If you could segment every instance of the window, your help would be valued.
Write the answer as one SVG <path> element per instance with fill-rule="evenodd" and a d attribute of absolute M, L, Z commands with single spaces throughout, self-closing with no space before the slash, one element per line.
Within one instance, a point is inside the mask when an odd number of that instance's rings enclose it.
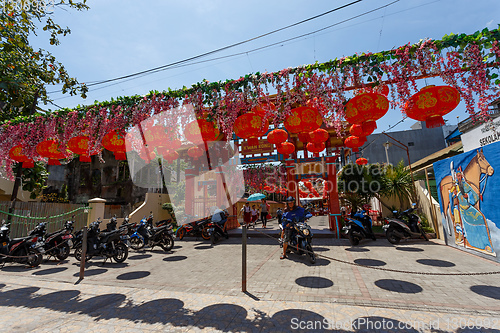
<path fill-rule="evenodd" d="M 408 142 L 408 146 L 414 146 L 414 142 Z"/>

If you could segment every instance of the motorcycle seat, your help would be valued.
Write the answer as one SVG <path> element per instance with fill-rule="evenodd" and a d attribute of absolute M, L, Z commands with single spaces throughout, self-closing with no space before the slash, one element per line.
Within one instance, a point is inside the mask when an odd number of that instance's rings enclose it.
<path fill-rule="evenodd" d="M 115 230 L 107 232 L 102 232 L 98 235 L 102 238 L 106 237 L 114 233 L 116 233 L 120 231 L 121 230 Z"/>
<path fill-rule="evenodd" d="M 32 238 L 31 236 L 27 236 L 25 237 L 15 238 L 10 240 L 9 245 L 9 246 L 17 243 L 21 241 L 22 241 Z"/>

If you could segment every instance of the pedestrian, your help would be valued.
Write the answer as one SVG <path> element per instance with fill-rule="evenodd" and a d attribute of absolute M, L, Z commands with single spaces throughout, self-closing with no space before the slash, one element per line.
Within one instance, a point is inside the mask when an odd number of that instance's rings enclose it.
<path fill-rule="evenodd" d="M 266 199 L 262 199 L 262 201 L 260 205 L 260 207 L 262 223 L 263 228 L 266 228 L 267 222 L 267 216 L 269 212 L 270 206 L 266 201 Z"/>
<path fill-rule="evenodd" d="M 252 204 L 251 212 L 252 220 L 251 218 L 252 223 L 256 223 L 256 222 L 258 218 L 259 211 L 254 204 L 253 206 Z"/>
<path fill-rule="evenodd" d="M 281 224 L 283 213 L 282 209 L 280 208 L 278 208 L 276 212 L 278 220 L 278 224 Z"/>
<path fill-rule="evenodd" d="M 244 223 L 248 226 L 249 223 L 250 225 L 251 219 L 251 208 L 248 201 L 247 201 L 240 211 L 238 215 L 239 216 L 241 216 L 243 214 Z"/>

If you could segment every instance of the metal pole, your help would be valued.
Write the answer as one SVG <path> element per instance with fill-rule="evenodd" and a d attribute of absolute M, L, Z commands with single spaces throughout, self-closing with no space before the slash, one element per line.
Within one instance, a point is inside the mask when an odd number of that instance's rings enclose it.
<path fill-rule="evenodd" d="M 243 224 L 242 227 L 242 292 L 247 292 L 247 284 L 246 286 L 247 278 L 247 230 L 246 225 Z"/>
<path fill-rule="evenodd" d="M 84 279 L 85 261 L 87 249 L 87 229 L 86 225 L 83 229 L 82 249 L 82 252 L 80 266 L 80 271 L 79 278 L 80 280 Z"/>

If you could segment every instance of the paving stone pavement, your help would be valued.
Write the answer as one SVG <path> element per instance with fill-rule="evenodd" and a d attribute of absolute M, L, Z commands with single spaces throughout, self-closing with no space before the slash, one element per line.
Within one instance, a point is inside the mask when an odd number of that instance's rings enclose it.
<path fill-rule="evenodd" d="M 49 261 L 37 268 L 29 269 L 19 265 L 8 265 L 0 270 L 0 332 L 150 332 L 297 332 L 301 331 L 382 332 L 500 332 L 500 275 L 430 275 L 395 272 L 382 269 L 431 273 L 478 272 L 500 272 L 500 264 L 446 246 L 440 240 L 403 242 L 395 247 L 382 238 L 376 241 L 363 241 L 358 247 L 351 247 L 347 240 L 314 239 L 313 248 L 320 257 L 313 266 L 304 257 L 292 254 L 285 260 L 279 260 L 281 250 L 274 239 L 252 237 L 248 240 L 247 293 L 241 293 L 241 239 L 233 238 L 221 241 L 213 247 L 205 241 L 188 238 L 182 241 L 176 240 L 176 245 L 170 254 L 159 250 L 132 251 L 125 264 L 103 263 L 103 259 L 94 259 L 86 265 L 86 278 L 77 284 L 79 265 L 72 256 L 64 262 Z M 357 266 L 345 262 L 366 265 Z"/>

